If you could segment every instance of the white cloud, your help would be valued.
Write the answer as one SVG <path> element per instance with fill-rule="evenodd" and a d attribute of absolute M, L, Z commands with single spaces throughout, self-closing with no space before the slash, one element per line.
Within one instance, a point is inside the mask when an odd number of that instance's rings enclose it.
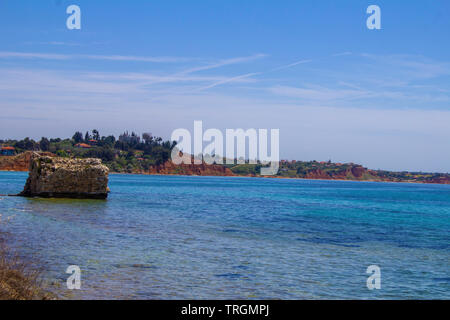
<path fill-rule="evenodd" d="M 120 61 L 150 62 L 155 63 L 169 63 L 186 62 L 192 59 L 180 57 L 156 57 L 134 56 L 112 55 L 101 55 L 79 54 L 58 54 L 38 53 L 20 52 L 16 52 L 2 51 L 0 54 L 0 58 L 34 59 L 58 60 L 79 59 L 99 60 Z"/>
<path fill-rule="evenodd" d="M 262 73 L 249 73 L 247 74 L 241 75 L 224 79 L 209 85 L 198 89 L 195 91 L 201 91 L 209 89 L 223 84 L 230 83 L 239 82 L 244 79 L 251 78 L 249 77 L 255 76 L 260 74 Z"/>
<path fill-rule="evenodd" d="M 101 60 L 112 61 L 129 61 L 140 62 L 163 63 L 178 63 L 196 60 L 200 59 L 196 59 L 183 57 L 165 57 L 143 56 L 117 55 L 106 55 L 84 54 L 53 54 L 47 53 L 23 52 L 1 51 L 0 54 L 0 58 L 32 59 L 60 60 L 75 59 Z M 219 68 L 224 66 L 247 62 L 266 57 L 268 55 L 262 54 L 257 54 L 250 56 L 233 58 L 220 60 L 216 62 L 200 66 L 187 69 L 182 72 L 186 74 L 201 71 Z"/>
<path fill-rule="evenodd" d="M 180 73 L 185 74 L 192 73 L 202 71 L 214 69 L 230 65 L 238 64 L 251 61 L 263 58 L 268 56 L 264 54 L 257 54 L 252 56 L 232 58 L 218 61 L 220 62 L 204 65 L 206 66 L 201 66 L 187 69 Z"/>
<path fill-rule="evenodd" d="M 275 68 L 270 71 L 277 71 L 289 68 L 302 64 L 308 63 L 314 61 L 309 59 L 303 59 L 305 60 L 300 60 L 296 62 L 286 65 L 278 67 Z"/>
<path fill-rule="evenodd" d="M 0 52 L 0 58 L 11 58 L 32 59 L 37 59 L 58 60 L 63 60 L 70 59 L 70 55 L 58 54 L 34 53 L 11 52 Z"/>
<path fill-rule="evenodd" d="M 269 87 L 269 91 L 275 94 L 279 95 L 292 97 L 301 99 L 305 101 L 311 102 L 311 101 L 323 103 L 338 100 L 359 99 L 370 96 L 370 92 L 365 90 L 357 89 L 332 89 L 327 87 L 310 85 L 306 87 L 275 86 L 270 88 Z"/>
<path fill-rule="evenodd" d="M 443 75 L 450 75 L 450 63 L 446 62 L 439 62 L 422 56 L 414 55 L 377 55 L 364 53 L 366 54 L 361 54 L 362 57 L 369 59 L 376 63 L 378 68 L 386 68 L 390 71 L 388 75 L 395 75 L 402 76 L 410 80 L 417 79 L 425 79 L 437 77 Z"/>

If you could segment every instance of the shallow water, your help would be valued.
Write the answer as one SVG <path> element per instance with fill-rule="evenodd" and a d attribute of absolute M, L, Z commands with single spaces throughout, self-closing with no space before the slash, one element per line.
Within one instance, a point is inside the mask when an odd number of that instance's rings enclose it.
<path fill-rule="evenodd" d="M 414 184 L 246 178 L 125 175 L 110 175 L 111 194 L 107 201 L 95 200 L 33 199 L 0 196 L 0 213 L 10 218 L 9 222 L 0 224 L 1 235 L 22 256 L 44 270 L 43 277 L 56 285 L 55 291 L 64 298 L 102 299 L 107 298 L 142 299 L 331 299 L 388 299 L 450 299 L 450 186 Z M 27 177 L 26 173 L 0 172 L 0 194 L 20 192 Z M 66 290 L 66 267 L 77 264 L 82 270 L 82 290 Z M 368 290 L 366 268 L 377 264 L 381 269 L 381 290 Z"/>

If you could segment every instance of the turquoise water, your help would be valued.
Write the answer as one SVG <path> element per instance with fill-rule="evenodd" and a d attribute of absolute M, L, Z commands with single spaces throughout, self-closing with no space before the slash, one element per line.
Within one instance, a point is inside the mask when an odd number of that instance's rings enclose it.
<path fill-rule="evenodd" d="M 111 194 L 107 201 L 95 200 L 28 199 L 13 197 L 0 197 L 0 214 L 11 219 L 0 225 L 3 238 L 22 255 L 44 270 L 44 277 L 58 285 L 55 290 L 63 297 L 90 299 L 114 298 L 135 299 L 347 299 L 351 298 L 362 299 L 450 299 L 450 186 L 435 185 L 244 178 L 124 175 L 110 175 Z M 20 192 L 25 182 L 27 173 L 0 172 L 0 194 Z M 79 265 L 82 271 L 82 290 L 69 291 L 64 284 L 68 276 L 65 272 L 68 265 Z M 368 290 L 366 268 L 377 264 L 381 269 L 381 290 Z"/>

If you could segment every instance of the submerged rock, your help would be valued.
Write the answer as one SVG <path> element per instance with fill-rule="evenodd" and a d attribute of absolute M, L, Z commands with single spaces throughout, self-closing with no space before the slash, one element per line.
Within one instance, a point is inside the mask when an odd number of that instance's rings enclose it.
<path fill-rule="evenodd" d="M 108 184 L 108 168 L 102 164 L 101 160 L 92 158 L 84 159 L 73 159 L 56 157 L 40 156 L 36 156 L 31 159 L 29 171 L 29 176 L 23 191 L 18 195 L 28 197 L 45 197 L 68 198 L 95 199 L 106 199 L 109 191 Z"/>

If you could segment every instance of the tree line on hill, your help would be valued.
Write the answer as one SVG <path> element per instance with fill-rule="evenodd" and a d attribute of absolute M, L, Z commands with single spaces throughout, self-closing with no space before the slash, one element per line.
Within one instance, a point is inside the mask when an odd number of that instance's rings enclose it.
<path fill-rule="evenodd" d="M 117 138 L 113 135 L 105 136 L 101 136 L 98 130 L 95 129 L 90 132 L 83 133 L 78 131 L 70 138 L 66 139 L 42 137 L 38 142 L 28 137 L 22 140 L 0 140 L 0 144 L 14 147 L 17 153 L 28 151 L 38 151 L 51 152 L 61 157 L 99 158 L 115 172 L 133 172 L 141 170 L 148 170 L 151 166 L 163 164 L 170 158 L 171 151 L 176 145 L 176 141 L 165 141 L 160 137 L 155 137 L 149 133 L 145 133 L 141 136 L 133 132 L 125 132 Z"/>
<path fill-rule="evenodd" d="M 114 172 L 133 173 L 148 171 L 152 167 L 162 165 L 170 159 L 171 153 L 176 146 L 176 141 L 166 141 L 149 133 L 139 135 L 134 132 L 124 132 L 117 138 L 113 135 L 101 136 L 98 130 L 94 129 L 90 132 L 83 133 L 78 131 L 70 138 L 64 139 L 43 137 L 38 141 L 28 138 L 21 140 L 0 140 L 0 144 L 14 147 L 17 153 L 28 151 L 43 151 L 50 152 L 62 157 L 99 158 Z M 352 163 L 340 163 L 309 161 L 293 161 L 281 160 L 277 176 L 289 178 L 356 180 L 438 183 L 450 183 L 450 174 L 440 173 L 406 172 L 393 172 L 382 170 L 371 170 Z M 236 175 L 251 176 L 256 176 L 260 175 L 261 164 L 249 164 L 248 160 L 243 164 L 237 164 L 235 158 L 235 163 L 223 165 Z"/>

